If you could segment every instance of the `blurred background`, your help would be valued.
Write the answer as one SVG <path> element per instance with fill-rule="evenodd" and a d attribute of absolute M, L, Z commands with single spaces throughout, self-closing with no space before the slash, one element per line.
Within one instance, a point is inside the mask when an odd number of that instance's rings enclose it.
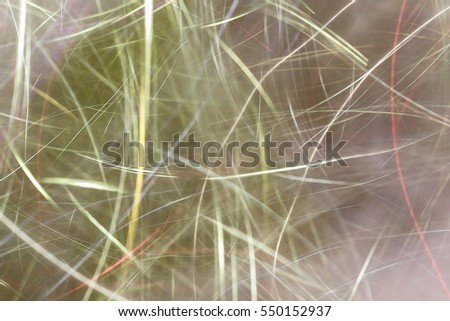
<path fill-rule="evenodd" d="M 444 300 L 450 298 L 447 286 L 450 282 L 449 89 L 450 2 L 443 0 L 360 0 L 174 1 L 45 1 L 5 0 L 0 3 L 0 205 L 0 300 Z M 103 143 L 121 140 L 126 132 L 134 142 L 154 141 L 155 147 L 179 133 L 184 137 L 193 132 L 199 142 L 262 141 L 268 132 L 276 142 L 291 141 L 297 149 L 310 140 L 322 142 L 327 131 L 333 132 L 335 142 L 347 140 L 340 154 L 349 166 L 334 163 L 315 167 L 289 167 L 279 158 L 275 169 L 262 164 L 252 169 L 238 166 L 244 156 L 235 153 L 233 167 L 137 167 L 138 153 L 130 154 L 130 164 L 104 168 Z M 156 148 L 154 157 L 175 157 Z"/>

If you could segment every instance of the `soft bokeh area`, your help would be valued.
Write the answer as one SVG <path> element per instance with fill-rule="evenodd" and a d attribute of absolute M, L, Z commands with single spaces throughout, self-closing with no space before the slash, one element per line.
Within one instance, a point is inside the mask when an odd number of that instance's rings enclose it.
<path fill-rule="evenodd" d="M 164 1 L 5 0 L 0 3 L 0 300 L 442 300 L 450 299 L 450 129 L 450 32 L 450 3 L 446 0 L 370 0 Z M 247 156 L 232 152 L 232 166 L 139 166 L 137 148 L 131 150 L 128 163 L 105 168 L 104 144 L 111 141 L 122 142 L 125 133 L 136 143 L 154 142 L 154 157 L 171 160 L 180 155 L 164 152 L 161 144 L 179 132 L 183 141 L 193 132 L 198 142 L 263 142 L 267 132 L 278 142 L 292 142 L 294 147 L 285 156 L 291 156 L 309 141 L 324 143 L 326 132 L 333 132 L 334 143 L 347 141 L 340 153 L 348 167 L 333 161 L 316 166 L 288 166 L 281 156 L 273 168 L 262 162 L 250 169 L 239 165 Z M 311 154 L 313 159 L 324 158 L 324 149 Z M 267 150 L 261 147 L 254 150 L 264 159 Z"/>

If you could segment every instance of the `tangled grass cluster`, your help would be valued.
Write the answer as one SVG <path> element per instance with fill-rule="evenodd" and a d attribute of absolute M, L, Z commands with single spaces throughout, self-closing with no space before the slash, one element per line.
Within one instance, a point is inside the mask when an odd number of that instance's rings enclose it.
<path fill-rule="evenodd" d="M 450 5 L 448 0 L 245 0 L 200 1 L 196 0 L 127 1 L 111 0 L 5 0 L 0 3 L 0 172 L 0 300 L 327 300 L 446 299 L 450 297 L 450 185 L 450 90 Z M 290 141 L 298 148 L 312 140 L 323 142 L 326 132 L 332 132 L 336 140 L 347 140 L 341 154 L 348 166 L 331 165 L 286 167 L 281 158 L 273 168 L 262 162 L 252 169 L 238 166 L 244 155 L 233 154 L 233 167 L 136 166 L 139 155 L 133 151 L 130 163 L 106 168 L 102 145 L 109 141 L 120 141 L 126 132 L 136 142 L 171 140 L 175 132 L 183 138 L 193 132 L 201 142 L 262 141 L 268 132 L 276 141 Z M 153 151 L 163 159 L 178 156 L 158 149 Z M 321 157 L 323 150 L 316 150 L 312 157 Z"/>

